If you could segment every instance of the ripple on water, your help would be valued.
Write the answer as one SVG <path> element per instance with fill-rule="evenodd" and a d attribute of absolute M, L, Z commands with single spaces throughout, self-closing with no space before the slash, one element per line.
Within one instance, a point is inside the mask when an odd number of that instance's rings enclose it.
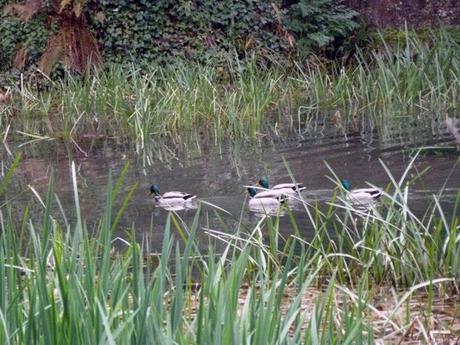
<path fill-rule="evenodd" d="M 325 163 L 332 168 L 337 177 L 349 179 L 355 187 L 365 187 L 367 182 L 384 188 L 390 184 L 390 180 L 381 163 L 386 165 L 396 179 L 401 178 L 416 148 L 426 142 L 441 147 L 451 145 L 453 139 L 443 132 L 434 138 L 430 129 L 427 134 L 411 134 L 415 139 L 404 143 L 404 136 L 396 129 L 384 138 L 378 138 L 371 132 L 346 136 L 320 136 L 316 138 L 276 143 L 264 146 L 250 146 L 240 143 L 228 143 L 219 147 L 207 146 L 190 153 L 177 153 L 173 158 L 162 162 L 157 156 L 147 158 L 111 144 L 95 145 L 86 156 L 68 150 L 60 150 L 52 146 L 41 152 L 38 144 L 28 152 L 27 146 L 13 186 L 16 192 L 13 203 L 19 211 L 24 204 L 32 205 L 32 212 L 41 212 L 41 207 L 31 200 L 35 198 L 26 186 L 31 185 L 44 197 L 49 176 L 53 173 L 55 191 L 66 211 L 67 218 L 72 219 L 73 195 L 69 169 L 71 159 L 76 161 L 82 214 L 89 220 L 96 220 L 104 210 L 109 170 L 115 178 L 119 176 L 125 164 L 130 163 L 123 192 L 126 196 L 130 186 L 139 180 L 139 187 L 132 200 L 121 223 L 127 227 L 135 226 L 140 236 L 154 224 L 156 239 L 161 243 L 161 232 L 168 214 L 167 210 L 155 210 L 148 192 L 151 181 L 158 181 L 164 190 L 185 190 L 196 195 L 207 203 L 200 206 L 203 212 L 209 215 L 204 222 L 208 222 L 207 226 L 222 227 L 219 218 L 213 215 L 218 211 L 211 204 L 227 211 L 221 217 L 230 224 L 237 224 L 240 218 L 249 223 L 259 221 L 255 215 L 247 210 L 247 194 L 244 185 L 255 184 L 261 176 L 269 176 L 271 183 L 291 182 L 290 174 L 308 188 L 304 194 L 306 202 L 324 206 L 333 196 L 335 184 L 330 179 L 334 176 Z M 446 211 L 453 210 L 460 183 L 460 174 L 458 168 L 458 152 L 453 149 L 442 149 L 421 154 L 407 178 L 414 180 L 408 195 L 415 212 L 422 212 L 433 195 L 444 189 L 439 199 L 446 205 Z M 300 226 L 309 229 L 309 223 L 302 204 L 291 208 L 298 215 Z M 172 209 L 189 224 L 196 210 L 185 209 Z M 287 233 L 291 227 L 287 216 L 282 221 Z M 416 174 L 429 168 L 418 180 Z"/>

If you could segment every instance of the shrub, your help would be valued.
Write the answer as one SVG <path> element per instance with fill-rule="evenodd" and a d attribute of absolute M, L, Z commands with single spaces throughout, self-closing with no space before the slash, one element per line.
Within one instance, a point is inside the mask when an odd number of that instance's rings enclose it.
<path fill-rule="evenodd" d="M 75 71 L 81 73 L 88 69 L 90 64 L 99 64 L 101 60 L 100 54 L 97 43 L 94 38 L 88 30 L 86 18 L 83 12 L 85 5 L 85 0 L 53 0 L 44 2 L 40 0 L 28 0 L 24 3 L 11 3 L 5 6 L 4 13 L 19 17 L 23 22 L 27 22 L 36 15 L 44 15 L 53 24 L 57 25 L 55 32 L 47 37 L 46 45 L 39 60 L 39 67 L 45 74 L 49 74 L 57 62 L 61 62 Z M 25 65 L 28 47 L 26 42 L 16 53 L 14 61 L 15 67 L 22 69 Z"/>
<path fill-rule="evenodd" d="M 354 20 L 358 13 L 342 5 L 340 0 L 299 0 L 289 6 L 287 14 L 287 28 L 294 33 L 297 39 L 297 47 L 299 54 L 304 55 L 319 50 L 329 45 L 336 39 L 340 39 L 345 37 L 353 30 L 358 27 L 358 23 Z"/>
<path fill-rule="evenodd" d="M 356 13 L 334 0 L 303 0 L 285 3 L 280 0 L 267 1 L 263 0 L 229 0 L 225 1 L 203 0 L 180 1 L 174 0 L 139 1 L 89 0 L 55 0 L 51 1 L 27 0 L 24 5 L 17 5 L 14 1 L 0 0 L 1 14 L 0 30 L 3 36 L 0 45 L 2 69 L 9 69 L 14 56 L 23 58 L 23 64 L 14 64 L 19 67 L 28 66 L 36 62 L 44 51 L 61 52 L 55 47 L 62 47 L 62 43 L 71 41 L 73 37 L 87 37 L 80 42 L 91 42 L 87 27 L 96 38 L 106 62 L 126 62 L 169 63 L 173 60 L 191 60 L 202 63 L 223 64 L 230 59 L 242 61 L 249 57 L 260 62 L 270 62 L 288 58 L 297 50 L 303 54 L 321 49 L 338 38 L 343 37 L 357 25 L 353 20 Z M 24 22 L 5 14 L 13 7 L 23 7 L 38 3 L 41 7 Z M 74 50 L 61 54 L 60 60 L 74 67 L 78 71 L 82 70 L 71 59 Z M 85 34 L 68 34 L 70 29 L 83 28 Z M 75 26 L 69 26 L 64 20 L 70 16 Z M 48 53 L 48 61 L 53 62 L 58 59 Z M 48 67 L 52 64 L 43 64 L 43 58 L 40 65 Z"/>

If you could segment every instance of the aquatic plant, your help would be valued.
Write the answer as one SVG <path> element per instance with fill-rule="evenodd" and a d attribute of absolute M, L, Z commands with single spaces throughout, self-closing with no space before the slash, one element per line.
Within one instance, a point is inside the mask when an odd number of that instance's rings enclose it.
<path fill-rule="evenodd" d="M 385 212 L 357 213 L 338 196 L 332 200 L 326 211 L 305 202 L 305 213 L 315 230 L 314 239 L 305 238 L 293 215 L 287 210 L 294 230 L 288 238 L 282 238 L 277 217 L 262 218 L 255 225 L 239 224 L 233 230 L 222 224 L 223 231 L 199 221 L 204 209 L 198 210 L 192 223 L 187 225 L 174 213 L 170 213 L 165 226 L 161 254 L 153 255 L 149 249 L 148 233 L 154 229 L 127 228 L 125 238 L 114 238 L 115 231 L 119 232 L 119 221 L 137 186 L 130 187 L 117 212 L 113 208 L 114 202 L 120 198 L 127 167 L 113 185 L 109 177 L 104 213 L 91 229 L 80 207 L 76 168 L 73 163 L 71 170 L 75 209 L 74 221 L 64 215 L 67 210 L 52 208 L 53 203 L 62 204 L 54 193 L 52 180 L 42 201 L 43 211 L 40 218 L 33 218 L 25 206 L 20 217 L 8 206 L 8 197 L 1 207 L 0 268 L 0 338 L 4 344 L 91 344 L 95 343 L 124 344 L 166 343 L 195 344 L 221 343 L 224 339 L 233 343 L 288 344 L 374 343 L 378 338 L 383 341 L 402 340 L 407 336 L 416 336 L 414 329 L 419 329 L 418 337 L 424 341 L 440 336 L 458 337 L 458 310 L 455 306 L 460 272 L 460 237 L 457 212 L 460 201 L 459 192 L 452 218 L 444 213 L 437 194 L 423 217 L 416 217 L 408 203 L 409 184 L 407 178 L 413 162 L 399 180 L 388 174 L 391 186 L 386 189 L 384 206 Z M 435 310 L 438 296 L 451 299 L 452 307 L 451 316 L 441 319 Z M 393 291 L 392 302 L 378 302 L 384 289 Z M 425 299 L 413 308 L 413 302 L 421 292 Z M 13 174 L 18 158 L 8 174 Z M 2 187 L 0 191 L 2 198 L 7 195 Z M 136 240 L 141 232 L 145 234 L 140 241 Z M 199 239 L 205 235 L 207 246 Z"/>
<path fill-rule="evenodd" d="M 437 122 L 439 130 L 447 115 L 455 114 L 459 98 L 459 43 L 453 39 L 447 31 L 432 32 L 431 38 L 422 40 L 406 31 L 406 40 L 384 45 L 370 53 L 357 54 L 354 62 L 343 66 L 312 58 L 308 64 L 292 69 L 281 67 L 260 67 L 255 61 L 244 64 L 229 63 L 227 69 L 200 65 L 182 64 L 167 67 L 110 65 L 96 75 L 79 77 L 70 75 L 58 82 L 49 80 L 41 91 L 23 80 L 11 88 L 12 96 L 9 102 L 0 104 L 0 112 L 4 117 L 0 124 L 5 138 L 38 139 L 63 139 L 77 141 L 90 137 L 129 139 L 134 142 L 138 151 L 144 150 L 145 144 L 162 138 L 178 142 L 186 137 L 211 138 L 218 143 L 224 138 L 255 140 L 266 135 L 306 135 L 324 124 L 344 133 L 358 133 L 364 130 L 376 131 L 383 140 L 394 134 L 412 133 L 415 127 L 423 131 Z"/>
<path fill-rule="evenodd" d="M 455 111 L 459 95 L 456 85 L 460 71 L 456 62 L 459 57 L 459 42 L 453 39 L 448 32 L 442 31 L 434 33 L 427 40 L 422 40 L 406 31 L 405 40 L 392 45 L 384 43 L 382 47 L 373 51 L 370 57 L 363 54 L 357 56 L 357 64 L 346 67 L 334 74 L 324 73 L 324 66 L 317 67 L 317 71 L 305 77 L 305 85 L 309 92 L 312 103 L 316 105 L 315 111 L 320 111 L 325 107 L 341 110 L 345 125 L 361 113 L 371 118 L 374 126 L 383 134 L 393 126 L 400 126 L 403 121 L 408 121 L 413 125 L 434 120 L 441 122 L 450 112 Z"/>

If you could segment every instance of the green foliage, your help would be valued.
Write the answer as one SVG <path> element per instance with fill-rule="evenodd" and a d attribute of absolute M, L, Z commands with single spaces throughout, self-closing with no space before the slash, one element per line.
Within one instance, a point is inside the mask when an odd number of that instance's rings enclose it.
<path fill-rule="evenodd" d="M 58 62 L 62 63 L 66 67 L 80 74 L 86 71 L 92 66 L 100 65 L 101 59 L 98 43 L 88 30 L 87 22 L 83 11 L 86 0 L 54 0 L 45 2 L 41 0 L 28 0 L 22 3 L 20 2 L 12 2 L 3 7 L 3 14 L 7 14 L 11 16 L 20 18 L 22 22 L 27 23 L 33 18 L 38 15 L 44 16 L 48 24 L 55 24 L 56 28 L 54 33 L 46 36 L 46 46 L 42 52 L 38 63 L 38 67 L 43 74 L 49 75 L 53 70 Z M 29 48 L 29 43 L 26 38 L 25 42 L 21 43 L 22 47 L 18 49 L 15 55 L 13 66 L 21 70 L 28 66 L 27 59 L 27 52 Z"/>
<path fill-rule="evenodd" d="M 190 227 L 173 211 L 167 216 L 160 254 L 150 253 L 147 236 L 139 244 L 135 235 L 157 231 L 158 227 L 132 227 L 124 239 L 119 237 L 123 229 L 118 222 L 136 189 L 136 184 L 123 196 L 127 166 L 114 184 L 109 174 L 103 213 L 97 221 L 90 221 L 80 203 L 76 165 L 72 162 L 70 186 L 74 196 L 74 210 L 62 209 L 62 213 L 71 211 L 77 216 L 72 221 L 63 223 L 52 205 L 60 202 L 51 180 L 43 204 L 43 212 L 31 212 L 24 206 L 19 219 L 9 200 L 1 205 L 2 231 L 0 238 L 0 344 L 71 345 L 104 344 L 176 344 L 180 345 L 237 344 L 374 344 L 385 335 L 385 343 L 395 343 L 402 336 L 421 341 L 423 332 L 406 333 L 417 320 L 426 319 L 426 334 L 449 334 L 445 342 L 457 340 L 458 334 L 451 332 L 458 319 L 458 283 L 460 263 L 460 232 L 457 213 L 460 197 L 458 193 L 450 223 L 439 201 L 444 191 L 439 191 L 424 214 L 417 218 L 408 202 L 411 185 L 407 180 L 414 168 L 415 156 L 398 183 L 386 168 L 391 186 L 385 194 L 384 213 L 374 209 L 369 215 L 358 212 L 342 200 L 333 199 L 324 213 L 318 206 L 305 204 L 305 214 L 315 231 L 314 239 L 308 239 L 299 231 L 289 234 L 279 220 L 265 217 L 250 225 L 242 220 L 227 226 L 222 218 L 218 224 L 229 231 L 215 232 L 200 224 L 211 215 L 205 208 L 198 210 Z M 291 215 L 292 228 L 298 229 L 295 218 Z M 12 176 L 19 157 L 7 175 Z M 116 200 L 124 205 L 119 209 L 115 208 Z M 274 240 L 267 243 L 267 232 Z"/>
<path fill-rule="evenodd" d="M 385 48 L 369 52 L 358 51 L 357 55 L 350 59 L 350 65 L 343 66 L 338 74 L 326 60 L 316 60 L 309 66 L 292 70 L 283 66 L 262 67 L 255 61 L 244 65 L 228 64 L 224 70 L 221 66 L 205 66 L 193 63 L 167 65 L 109 64 L 99 73 L 82 78 L 66 74 L 61 82 L 50 82 L 37 92 L 33 82 L 25 82 L 22 89 L 12 85 L 12 101 L 10 105 L 0 103 L 0 112 L 7 121 L 0 122 L 0 132 L 9 133 L 9 139 L 29 140 L 28 132 L 34 137 L 73 139 L 98 131 L 97 135 L 130 139 L 142 150 L 144 145 L 160 138 L 168 138 L 177 143 L 196 136 L 212 138 L 217 142 L 223 139 L 257 139 L 260 134 L 287 136 L 308 134 L 316 129 L 314 125 L 318 119 L 326 119 L 326 123 L 335 126 L 343 132 L 359 130 L 360 123 L 371 125 L 381 139 L 394 135 L 394 127 L 411 134 L 414 128 L 423 133 L 431 121 L 443 122 L 446 115 L 457 114 L 459 110 L 459 101 L 460 46 L 446 31 L 432 34 L 429 42 L 423 42 L 408 35 L 403 46 L 384 44 Z"/>
<path fill-rule="evenodd" d="M 168 0 L 139 2 L 103 0 L 90 3 L 91 12 L 97 14 L 91 17 L 92 23 L 108 60 L 117 61 L 141 57 L 148 61 L 170 61 L 171 57 L 205 62 L 210 59 L 225 60 L 230 55 L 236 52 L 240 58 L 251 54 L 264 55 L 274 52 L 280 53 L 285 48 L 283 40 L 276 33 L 277 22 L 273 6 L 267 1 L 241 1 L 233 0 L 216 2 L 212 0 L 196 1 L 182 1 Z"/>
<path fill-rule="evenodd" d="M 25 57 L 25 66 L 37 61 L 46 44 L 46 39 L 51 31 L 53 30 L 53 26 L 47 23 L 47 18 L 42 15 L 37 15 L 29 21 L 25 22 L 16 17 L 8 16 L 3 12 L 3 7 L 10 2 L 6 0 L 0 0 L 0 70 L 6 70 L 12 68 L 12 63 L 17 51 L 23 47 L 27 47 L 27 53 Z"/>
<path fill-rule="evenodd" d="M 299 0 L 298 2 L 291 5 L 288 10 L 287 21 L 287 26 L 295 35 L 297 39 L 297 46 L 299 53 L 304 54 L 313 52 L 330 44 L 336 39 L 343 38 L 359 25 L 355 20 L 357 13 L 341 4 L 341 0 Z"/>
<path fill-rule="evenodd" d="M 206 0 L 175 1 L 177 0 L 137 1 L 91 0 L 86 2 L 84 14 L 88 21 L 90 28 L 97 38 L 106 62 L 134 61 L 138 63 L 144 61 L 148 63 L 169 63 L 173 60 L 183 60 L 219 64 L 226 63 L 229 59 L 243 61 L 248 57 L 255 58 L 261 62 L 288 58 L 296 49 L 290 30 L 295 35 L 301 51 L 305 51 L 306 46 L 312 49 L 321 48 L 330 43 L 337 37 L 343 36 L 356 25 L 353 21 L 354 12 L 330 0 L 304 1 L 285 7 L 282 1 L 249 0 L 245 1 L 233 0 L 220 1 Z M 17 3 L 17 0 L 0 0 L 0 30 L 2 37 L 0 44 L 0 61 L 4 70 L 9 69 L 20 42 L 26 42 L 29 50 L 27 65 L 34 63 L 43 51 L 49 32 L 57 23 L 43 15 L 34 16 L 31 20 L 25 23 L 16 18 L 6 16 L 3 10 L 7 4 Z"/>

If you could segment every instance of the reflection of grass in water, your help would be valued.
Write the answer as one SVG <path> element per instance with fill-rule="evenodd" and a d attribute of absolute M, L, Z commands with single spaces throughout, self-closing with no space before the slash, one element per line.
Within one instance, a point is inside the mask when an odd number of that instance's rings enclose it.
<path fill-rule="evenodd" d="M 261 134 L 274 133 L 282 134 L 294 130 L 302 132 L 314 129 L 316 121 L 311 120 L 326 117 L 331 124 L 344 131 L 359 131 L 363 120 L 370 120 L 382 137 L 395 123 L 423 127 L 426 121 L 434 118 L 445 119 L 445 114 L 456 112 L 459 97 L 460 55 L 459 45 L 449 33 L 441 31 L 422 40 L 407 32 L 404 39 L 391 44 L 383 42 L 374 50 L 356 54 L 350 63 L 343 67 L 320 60 L 311 59 L 307 66 L 291 69 L 279 67 L 263 68 L 254 63 L 244 66 L 234 65 L 225 70 L 213 67 L 182 65 L 171 67 L 148 67 L 142 70 L 134 66 L 109 66 L 101 73 L 83 78 L 68 76 L 66 81 L 51 83 L 45 91 L 38 93 L 26 85 L 17 89 L 11 105 L 0 105 L 2 113 L 11 115 L 12 126 L 7 133 L 11 136 L 19 131 L 33 140 L 60 138 L 69 140 L 85 136 L 103 136 L 134 139 L 139 151 L 151 141 L 166 137 L 176 142 L 182 140 L 185 134 L 198 139 L 210 135 L 218 142 L 223 138 L 258 138 Z M 6 132 L 10 121 L 0 121 L 1 128 Z"/>
<path fill-rule="evenodd" d="M 424 217 L 417 218 L 406 201 L 410 186 L 407 180 L 413 161 L 399 182 L 388 172 L 391 187 L 387 188 L 382 208 L 368 214 L 357 215 L 348 205 L 338 207 L 340 199 L 335 197 L 326 211 L 305 203 L 305 216 L 310 219 L 315 230 L 314 239 L 306 240 L 293 215 L 288 212 L 294 230 L 291 236 L 281 240 L 278 218 L 263 218 L 250 228 L 240 221 L 235 231 L 222 223 L 223 231 L 199 226 L 200 209 L 191 225 L 186 224 L 175 214 L 170 214 L 166 223 L 161 254 L 154 261 L 147 251 L 148 244 L 135 242 L 135 231 L 152 232 L 147 229 L 130 229 L 122 242 L 123 249 L 113 250 L 113 233 L 124 210 L 135 190 L 135 185 L 123 200 L 119 211 L 112 210 L 112 203 L 120 198 L 126 169 L 112 186 L 111 180 L 107 186 L 106 209 L 95 229 L 88 229 L 79 206 L 77 176 L 73 165 L 72 176 L 77 222 L 71 225 L 59 224 L 50 210 L 55 200 L 51 183 L 45 199 L 42 220 L 31 219 L 26 209 L 18 226 L 7 205 L 2 208 L 2 235 L 0 239 L 1 281 L 0 298 L 1 308 L 0 337 L 5 344 L 36 342 L 46 344 L 119 344 L 218 343 L 232 339 L 232 343 L 324 343 L 369 342 L 387 336 L 383 340 L 402 339 L 405 334 L 426 341 L 426 337 L 441 337 L 432 331 L 447 331 L 451 340 L 458 336 L 458 300 L 456 300 L 460 270 L 460 235 L 456 213 L 460 199 L 459 193 L 453 218 L 444 214 L 436 196 Z M 199 250 L 198 237 L 210 238 L 207 253 Z M 443 314 L 436 308 L 442 301 L 446 297 L 448 310 Z M 414 304 L 414 297 L 420 293 L 426 298 Z M 223 245 L 223 250 L 216 252 L 217 244 Z M 394 289 L 394 295 L 380 293 Z"/>

